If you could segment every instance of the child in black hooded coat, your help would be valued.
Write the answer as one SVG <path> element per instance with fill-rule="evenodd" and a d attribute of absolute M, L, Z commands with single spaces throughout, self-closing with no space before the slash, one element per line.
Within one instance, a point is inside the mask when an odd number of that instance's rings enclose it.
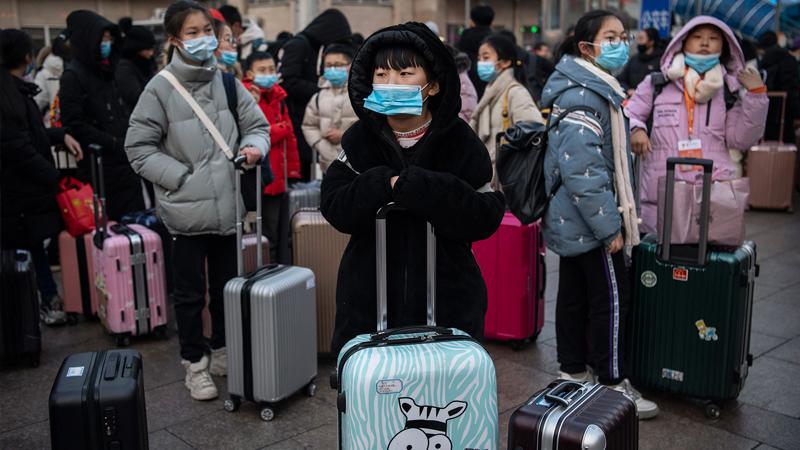
<path fill-rule="evenodd" d="M 425 324 L 426 311 L 426 221 L 434 225 L 437 241 L 437 325 L 461 329 L 476 338 L 482 337 L 487 300 L 486 288 L 471 250 L 471 243 L 491 236 L 499 226 L 505 207 L 503 194 L 491 190 L 492 167 L 486 147 L 460 117 L 460 83 L 453 58 L 441 42 L 423 23 L 409 23 L 385 28 L 369 37 L 354 59 L 349 78 L 349 96 L 359 119 L 345 134 L 342 141 L 343 153 L 328 169 L 322 184 L 322 213 L 335 228 L 352 236 L 341 262 L 337 290 L 337 312 L 332 351 L 337 353 L 350 338 L 376 330 L 376 252 L 375 221 L 377 210 L 393 201 L 408 210 L 391 215 L 387 226 L 388 276 L 388 318 L 390 327 Z M 374 112 L 386 106 L 387 102 L 365 102 L 373 92 L 373 84 L 415 84 L 420 87 L 423 100 L 422 114 L 392 115 Z M 399 120 L 406 124 L 418 124 L 413 130 L 395 129 Z"/>

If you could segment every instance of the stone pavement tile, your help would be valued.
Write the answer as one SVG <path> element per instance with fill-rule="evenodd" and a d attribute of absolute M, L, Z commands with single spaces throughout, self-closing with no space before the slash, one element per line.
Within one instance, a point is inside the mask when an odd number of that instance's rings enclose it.
<path fill-rule="evenodd" d="M 557 273 L 559 266 L 559 256 L 552 251 L 548 249 L 546 249 L 545 263 L 548 273 Z"/>
<path fill-rule="evenodd" d="M 800 364 L 800 337 L 797 337 L 776 348 L 767 354 L 768 356 L 796 364 Z"/>
<path fill-rule="evenodd" d="M 751 367 L 745 387 L 738 398 L 739 402 L 745 403 L 794 418 L 800 418 L 800 391 L 797 387 L 797 381 L 800 377 L 800 365 L 795 364 L 767 356 L 763 356 L 755 361 L 753 367 Z"/>
<path fill-rule="evenodd" d="M 301 444 L 303 449 L 336 449 L 338 445 L 338 440 L 337 435 L 338 427 L 336 423 L 334 423 L 325 425 L 294 437 L 293 440 Z"/>
<path fill-rule="evenodd" d="M 149 448 L 153 450 L 188 450 L 193 448 L 180 439 L 170 433 L 169 431 L 164 429 L 149 434 Z"/>
<path fill-rule="evenodd" d="M 0 389 L 0 425 L 0 433 L 12 430 L 39 422 L 47 420 L 49 416 L 48 406 L 51 382 L 45 384 L 41 382 L 27 385 L 11 390 Z M 7 412 L 10 407 L 11 413 Z M 1 446 L 0 448 L 9 448 Z"/>
<path fill-rule="evenodd" d="M 785 288 L 771 285 L 761 281 L 760 277 L 756 279 L 756 284 L 754 294 L 754 304 L 770 298 L 772 296 L 784 290 Z"/>
<path fill-rule="evenodd" d="M 220 395 L 218 399 L 209 401 L 198 401 L 192 400 L 182 380 L 150 390 L 146 392 L 146 401 L 148 421 L 148 431 L 154 432 L 176 424 L 208 416 L 217 411 L 223 411 L 223 399 L 227 398 L 226 384 L 223 379 L 214 379 Z M 205 419 L 195 421 L 199 423 L 204 423 Z"/>
<path fill-rule="evenodd" d="M 777 448 L 773 447 L 763 444 L 762 444 L 757 447 L 753 450 L 781 450 L 779 449 L 775 449 Z"/>
<path fill-rule="evenodd" d="M 5 449 L 45 449 L 50 448 L 50 444 L 49 422 L 45 420 L 20 428 L 0 434 L 0 448 Z"/>
<path fill-rule="evenodd" d="M 512 414 L 520 405 L 516 405 L 516 406 L 503 413 L 499 415 L 499 433 L 498 435 L 500 443 L 500 447 L 498 447 L 502 450 L 506 450 L 508 443 L 508 435 L 509 421 Z"/>
<path fill-rule="evenodd" d="M 541 343 L 549 341 L 551 339 L 555 339 L 555 325 L 553 321 L 545 321 L 544 326 L 537 339 L 537 342 Z"/>
<path fill-rule="evenodd" d="M 760 263 L 764 263 L 770 259 L 787 252 L 794 252 L 800 245 L 800 241 L 798 241 L 797 236 L 800 231 L 800 222 L 753 235 L 748 235 L 748 239 L 753 240 L 757 246 L 758 259 Z"/>
<path fill-rule="evenodd" d="M 185 370 L 180 362 L 181 358 L 179 352 L 179 344 L 177 336 L 173 336 L 168 340 L 158 340 L 134 342 L 131 348 L 140 352 L 143 360 L 145 389 L 148 391 L 174 382 L 183 380 L 185 376 Z"/>
<path fill-rule="evenodd" d="M 731 450 L 736 449 L 749 450 L 756 446 L 758 442 L 744 438 L 697 421 L 668 412 L 663 410 L 655 419 L 639 422 L 639 448 L 643 450 L 678 449 L 722 449 Z"/>
<path fill-rule="evenodd" d="M 800 420 L 795 419 L 760 408 L 746 404 L 740 403 L 737 408 L 729 409 L 724 409 L 720 419 L 711 423 L 712 426 L 782 449 L 800 449 L 800 434 L 797 430 L 800 426 Z M 748 384 L 754 381 L 748 378 Z"/>
<path fill-rule="evenodd" d="M 168 427 L 169 431 L 196 448 L 205 449 L 235 448 L 239 449 L 260 448 L 286 440 L 304 432 L 336 421 L 336 410 L 326 403 L 316 399 L 300 396 L 292 397 L 277 408 L 275 420 L 268 422 L 262 421 L 259 416 L 260 407 L 248 402 L 243 403 L 239 411 L 232 413 L 221 410 L 197 420 L 188 420 Z"/>
<path fill-rule="evenodd" d="M 334 364 L 322 361 L 318 363 L 318 374 L 315 383 L 317 386 L 316 398 L 336 408 L 338 392 L 330 387 L 330 375 L 334 368 Z"/>
<path fill-rule="evenodd" d="M 558 289 L 559 272 L 550 272 L 548 271 L 546 280 L 545 293 L 545 301 L 550 302 L 555 301 L 557 295 Z"/>
<path fill-rule="evenodd" d="M 555 348 L 538 341 L 527 345 L 522 351 L 515 351 L 510 346 L 494 343 L 488 345 L 487 349 L 495 360 L 502 359 L 508 360 L 518 364 L 533 368 L 541 372 L 556 374 L 558 370 L 557 356 Z"/>
<path fill-rule="evenodd" d="M 796 247 L 793 249 L 785 252 L 768 259 L 757 262 L 760 266 L 759 273 L 757 280 L 759 286 L 763 285 L 767 285 L 772 287 L 785 288 L 798 285 L 798 267 L 800 267 L 800 248 Z"/>
<path fill-rule="evenodd" d="M 748 239 L 751 239 L 763 233 L 768 233 L 776 229 L 784 227 L 792 227 L 798 220 L 797 215 L 783 212 L 749 211 L 745 214 L 746 228 Z"/>
<path fill-rule="evenodd" d="M 495 365 L 497 376 L 498 400 L 498 411 L 502 413 L 514 408 L 526 401 L 536 392 L 542 389 L 555 379 L 555 376 L 505 359 L 500 359 L 495 361 Z"/>
<path fill-rule="evenodd" d="M 775 337 L 790 339 L 800 335 L 800 302 L 788 303 L 781 301 L 784 297 L 780 292 L 771 298 L 755 304 L 753 309 L 752 330 L 764 334 Z M 789 293 L 785 294 L 788 298 Z"/>
<path fill-rule="evenodd" d="M 263 450 L 303 450 L 309 448 L 315 448 L 313 447 L 305 447 L 304 445 L 293 439 L 286 439 L 288 440 L 281 441 L 263 448 Z"/>
<path fill-rule="evenodd" d="M 752 330 L 751 335 L 750 353 L 756 358 L 757 358 L 780 347 L 782 344 L 787 342 L 787 338 L 779 338 L 763 334 Z"/>

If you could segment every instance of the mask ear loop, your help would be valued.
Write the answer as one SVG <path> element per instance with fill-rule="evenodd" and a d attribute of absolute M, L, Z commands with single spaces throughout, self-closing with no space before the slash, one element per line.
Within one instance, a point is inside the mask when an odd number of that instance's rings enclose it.
<path fill-rule="evenodd" d="M 420 87 L 420 92 L 421 94 L 423 90 L 430 85 L 430 82 L 429 82 L 424 85 Z M 431 95 L 427 95 L 422 101 L 423 104 L 427 101 L 430 96 Z"/>

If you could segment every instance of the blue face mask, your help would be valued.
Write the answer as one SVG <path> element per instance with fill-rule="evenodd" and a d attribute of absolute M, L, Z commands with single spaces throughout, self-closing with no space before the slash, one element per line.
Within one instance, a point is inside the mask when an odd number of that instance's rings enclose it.
<path fill-rule="evenodd" d="M 224 65 L 228 67 L 233 66 L 237 62 L 238 56 L 237 52 L 233 51 L 221 51 L 221 60 Z"/>
<path fill-rule="evenodd" d="M 627 42 L 620 42 L 615 44 L 604 42 L 601 46 L 601 52 L 600 56 L 595 58 L 596 64 L 609 71 L 615 71 L 620 69 L 627 63 L 629 55 L 629 46 Z"/>
<path fill-rule="evenodd" d="M 112 47 L 112 42 L 110 41 L 102 41 L 100 44 L 100 53 L 101 59 L 106 59 L 111 55 Z"/>
<path fill-rule="evenodd" d="M 265 89 L 271 89 L 278 80 L 278 74 L 272 74 L 270 75 L 256 75 L 254 79 L 254 83 L 258 86 Z"/>
<path fill-rule="evenodd" d="M 218 46 L 218 42 L 215 36 L 203 36 L 194 39 L 183 41 L 183 43 L 185 54 L 194 60 L 199 62 L 203 62 L 211 58 Z"/>
<path fill-rule="evenodd" d="M 417 85 L 373 84 L 373 91 L 365 100 L 364 107 L 377 113 L 385 115 L 396 115 L 401 114 L 414 115 L 418 116 L 422 115 L 422 108 L 423 104 L 422 91 L 427 85 L 421 87 Z"/>
<path fill-rule="evenodd" d="M 477 64 L 477 73 L 480 79 L 485 82 L 489 82 L 493 81 L 496 77 L 496 71 L 495 62 L 489 61 L 479 61 Z"/>
<path fill-rule="evenodd" d="M 700 74 L 703 74 L 710 70 L 720 63 L 720 58 L 721 54 L 719 53 L 707 55 L 703 55 L 684 52 L 685 60 L 686 65 L 693 69 Z"/>
<path fill-rule="evenodd" d="M 324 68 L 323 77 L 329 81 L 335 87 L 340 87 L 344 85 L 347 81 L 348 73 L 345 68 L 339 68 L 332 67 L 328 68 Z"/>

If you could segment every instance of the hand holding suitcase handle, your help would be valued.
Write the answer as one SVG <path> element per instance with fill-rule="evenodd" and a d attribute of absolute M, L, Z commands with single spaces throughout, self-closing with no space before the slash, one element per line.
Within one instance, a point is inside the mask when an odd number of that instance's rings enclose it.
<path fill-rule="evenodd" d="M 242 244 L 243 234 L 244 218 L 240 219 L 242 217 L 241 208 L 241 174 L 244 170 L 244 165 L 247 160 L 246 155 L 240 155 L 233 159 L 232 162 L 236 171 L 235 176 L 234 194 L 236 219 L 237 271 L 237 276 L 241 278 L 244 274 L 244 261 Z M 263 264 L 263 252 L 262 245 L 263 241 L 262 226 L 262 164 L 256 163 L 255 169 L 256 171 L 256 224 L 257 246 L 256 250 L 257 256 L 257 268 L 261 268 Z"/>
<path fill-rule="evenodd" d="M 377 212 L 376 223 L 376 256 L 377 278 L 377 332 L 385 331 L 388 323 L 387 316 L 387 255 L 386 232 L 386 221 L 390 212 L 397 211 L 402 211 L 406 209 L 392 201 Z M 436 241 L 432 225 L 427 222 L 427 249 L 426 253 L 427 265 L 427 325 L 433 328 L 436 324 L 436 313 L 435 309 L 436 295 Z"/>
<path fill-rule="evenodd" d="M 662 241 L 662 260 L 669 261 L 671 254 L 671 237 L 675 175 L 675 165 L 694 165 L 703 167 L 703 187 L 700 222 L 700 239 L 697 258 L 697 265 L 705 265 L 708 243 L 708 229 L 710 213 L 710 200 L 712 181 L 713 161 L 708 159 L 690 158 L 667 158 L 667 173 L 665 193 L 664 216 L 664 223 Z"/>

